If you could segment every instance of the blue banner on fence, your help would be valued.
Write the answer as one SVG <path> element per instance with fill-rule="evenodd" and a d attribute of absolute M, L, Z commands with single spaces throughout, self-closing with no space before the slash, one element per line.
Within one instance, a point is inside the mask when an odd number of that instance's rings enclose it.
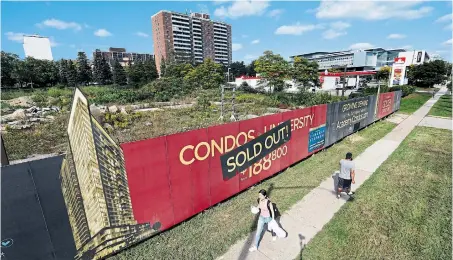
<path fill-rule="evenodd" d="M 309 145 L 308 150 L 310 153 L 324 146 L 325 140 L 326 125 L 324 124 L 316 128 L 310 128 L 309 133 Z"/>

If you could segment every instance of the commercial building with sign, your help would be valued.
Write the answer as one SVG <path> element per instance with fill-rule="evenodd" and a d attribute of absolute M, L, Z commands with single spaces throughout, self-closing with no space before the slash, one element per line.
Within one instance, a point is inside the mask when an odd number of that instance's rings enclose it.
<path fill-rule="evenodd" d="M 222 22 L 210 20 L 209 14 L 191 13 L 190 15 L 166 11 L 161 11 L 151 17 L 154 48 L 154 53 L 156 57 L 156 64 L 159 71 L 162 59 L 177 59 L 182 58 L 194 60 L 196 62 L 203 62 L 204 59 L 210 58 L 216 62 L 228 65 L 232 60 L 232 42 L 231 25 Z"/>
<path fill-rule="evenodd" d="M 418 50 L 414 51 L 404 52 L 399 53 L 398 57 L 394 59 L 394 62 L 392 68 L 392 73 L 390 79 L 389 86 L 396 85 L 404 85 L 408 83 L 407 75 L 408 67 L 412 65 L 419 65 L 426 62 L 430 61 L 430 57 L 428 53 L 423 50 Z"/>
<path fill-rule="evenodd" d="M 144 61 L 153 59 L 155 57 L 151 54 L 142 53 L 128 52 L 127 52 L 125 48 L 114 48 L 110 47 L 108 51 L 102 51 L 98 49 L 96 49 L 93 53 L 93 57 L 96 57 L 96 55 L 100 55 L 105 58 L 107 62 L 111 65 L 113 65 L 113 63 L 116 59 L 123 67 L 128 65 L 129 64 L 134 64 L 134 62 L 139 61 Z"/>
<path fill-rule="evenodd" d="M 327 69 L 342 67 L 347 66 L 347 71 L 360 71 L 377 70 L 382 67 L 386 66 L 390 66 L 393 64 L 394 58 L 398 57 L 400 53 L 405 52 L 405 49 L 394 49 L 372 48 L 374 49 L 340 51 L 334 52 L 316 52 L 292 56 L 289 58 L 294 59 L 294 57 L 302 57 L 312 61 L 316 61 L 319 66 L 319 70 L 323 71 Z"/>

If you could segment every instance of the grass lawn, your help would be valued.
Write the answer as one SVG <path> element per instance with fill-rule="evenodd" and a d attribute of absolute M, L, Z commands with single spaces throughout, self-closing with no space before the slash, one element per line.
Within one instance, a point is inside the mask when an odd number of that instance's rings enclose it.
<path fill-rule="evenodd" d="M 437 92 L 441 89 L 439 88 L 422 88 L 418 87 L 417 86 L 416 91 L 427 91 L 432 92 L 434 89 L 434 92 Z"/>
<path fill-rule="evenodd" d="M 432 128 L 417 127 L 412 132 L 389 158 L 364 184 L 357 192 L 356 200 L 343 206 L 330 222 L 323 229 L 307 246 L 298 259 L 412 259 L 452 259 L 451 207 L 452 201 L 452 160 L 452 138 L 451 131 Z"/>
<path fill-rule="evenodd" d="M 431 98 L 432 96 L 431 94 L 423 93 L 413 93 L 409 95 L 403 98 L 402 97 L 399 113 L 411 114 L 417 110 Z"/>
<path fill-rule="evenodd" d="M 444 95 L 436 102 L 429 112 L 429 115 L 434 116 L 444 117 L 448 117 L 451 118 L 452 116 L 452 96 L 450 95 Z"/>
<path fill-rule="evenodd" d="M 296 203 L 338 168 L 338 162 L 348 150 L 355 154 L 359 154 L 376 141 L 381 138 L 393 129 L 395 125 L 388 122 L 379 122 L 349 137 L 332 147 L 306 160 L 278 175 L 204 212 L 183 223 L 136 246 L 121 252 L 111 259 L 197 259 L 214 259 L 224 253 L 237 241 L 246 236 L 255 229 L 256 222 L 254 220 L 255 216 L 250 213 L 250 205 L 256 202 L 257 192 L 262 188 L 270 190 L 270 196 L 278 205 L 282 212 L 287 210 Z"/>

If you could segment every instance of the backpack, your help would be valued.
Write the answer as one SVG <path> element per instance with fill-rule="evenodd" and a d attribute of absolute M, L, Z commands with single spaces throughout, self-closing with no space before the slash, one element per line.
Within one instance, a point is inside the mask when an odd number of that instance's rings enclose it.
<path fill-rule="evenodd" d="M 271 202 L 274 210 L 274 218 L 280 217 L 281 215 L 277 207 L 276 203 L 272 203 L 268 198 L 267 207 L 268 209 L 271 214 L 272 217 L 272 215 L 270 205 Z M 259 199 L 257 199 L 258 205 L 259 203 Z"/>

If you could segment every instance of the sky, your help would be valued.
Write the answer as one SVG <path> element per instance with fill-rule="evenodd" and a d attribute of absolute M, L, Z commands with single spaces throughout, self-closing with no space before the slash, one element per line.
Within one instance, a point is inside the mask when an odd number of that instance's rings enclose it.
<path fill-rule="evenodd" d="M 37 34 L 50 37 L 54 59 L 75 59 L 78 51 L 85 51 L 90 58 L 95 49 L 106 50 L 110 47 L 123 47 L 132 52 L 153 53 L 151 16 L 161 10 L 181 12 L 204 12 L 211 15 L 211 19 L 223 21 L 232 25 L 233 61 L 243 61 L 247 63 L 258 57 L 266 50 L 270 50 L 281 55 L 286 59 L 293 55 L 319 51 L 335 51 L 376 47 L 389 48 L 404 48 L 410 50 L 426 50 L 430 55 L 436 54 L 448 61 L 452 61 L 452 1 L 405 1 L 401 2 L 377 1 L 266 1 L 244 0 L 234 1 L 219 0 L 215 1 L 120 2 L 116 1 L 92 2 L 88 1 L 78 2 L 1 2 L 1 50 L 16 53 L 23 59 L 22 34 Z"/>

